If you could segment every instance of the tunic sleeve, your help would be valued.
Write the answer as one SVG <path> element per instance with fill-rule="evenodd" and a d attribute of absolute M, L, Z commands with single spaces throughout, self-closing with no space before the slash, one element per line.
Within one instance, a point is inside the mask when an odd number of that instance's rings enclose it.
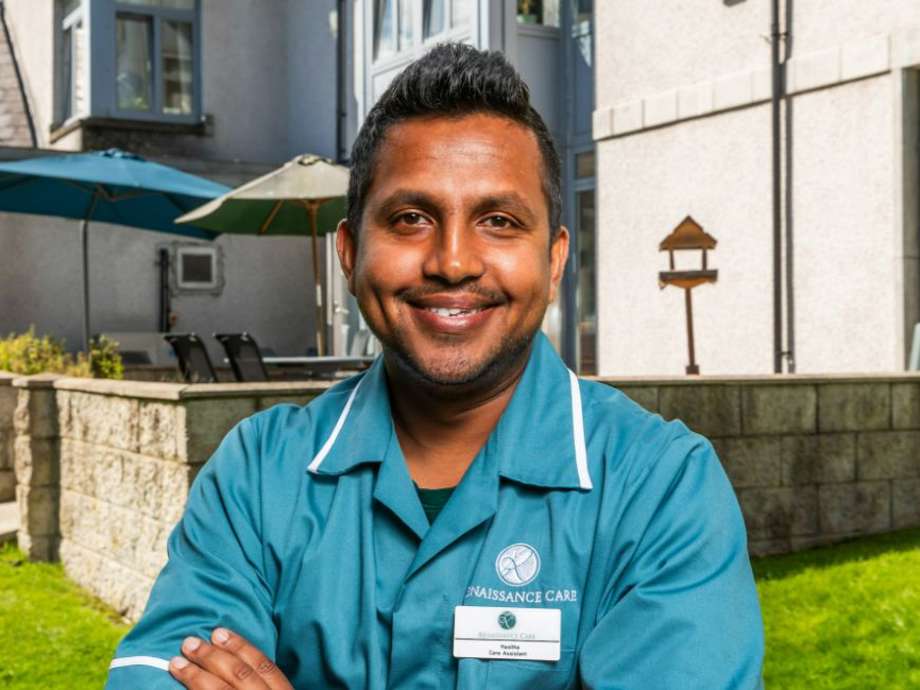
<path fill-rule="evenodd" d="M 106 690 L 170 690 L 183 688 L 167 671 L 169 659 L 179 654 L 182 640 L 191 635 L 208 639 L 214 627 L 225 626 L 243 635 L 271 658 L 275 656 L 277 635 L 272 616 L 272 597 L 266 580 L 262 553 L 259 449 L 254 420 L 244 420 L 229 433 L 193 483 L 184 515 L 168 539 L 168 561 L 155 582 L 143 616 L 119 645 L 110 667 Z"/>
<path fill-rule="evenodd" d="M 747 550 L 745 527 L 734 492 L 709 442 L 694 434 L 686 434 L 672 444 L 633 484 L 629 506 L 617 528 L 619 542 L 636 540 L 631 552 L 630 562 L 616 583 L 611 583 L 594 629 L 589 633 L 581 650 L 579 666 L 583 687 L 592 689 L 643 690 L 754 690 L 762 688 L 761 673 L 764 649 L 762 619 Z"/>

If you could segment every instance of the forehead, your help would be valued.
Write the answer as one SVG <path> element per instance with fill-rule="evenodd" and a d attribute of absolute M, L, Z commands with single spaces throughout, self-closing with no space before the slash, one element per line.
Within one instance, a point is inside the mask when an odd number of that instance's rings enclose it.
<path fill-rule="evenodd" d="M 408 187 L 435 194 L 472 197 L 506 191 L 514 191 L 532 201 L 536 205 L 544 205 L 542 178 L 543 170 L 541 153 L 534 133 L 524 125 L 499 115 L 478 113 L 457 117 L 420 117 L 398 122 L 388 129 L 375 157 L 372 185 L 368 193 L 369 202 L 386 195 L 389 190 Z"/>

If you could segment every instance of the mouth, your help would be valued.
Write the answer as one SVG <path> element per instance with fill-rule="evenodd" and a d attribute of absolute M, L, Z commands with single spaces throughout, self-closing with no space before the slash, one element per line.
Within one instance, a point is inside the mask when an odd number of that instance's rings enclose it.
<path fill-rule="evenodd" d="M 407 301 L 417 323 L 425 330 L 440 335 L 470 335 L 481 328 L 501 304 L 496 300 L 484 301 L 481 296 L 431 296 L 431 297 Z"/>

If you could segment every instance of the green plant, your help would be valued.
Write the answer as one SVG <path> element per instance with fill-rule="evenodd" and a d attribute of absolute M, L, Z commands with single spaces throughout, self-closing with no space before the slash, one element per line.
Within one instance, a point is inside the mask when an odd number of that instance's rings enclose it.
<path fill-rule="evenodd" d="M 75 356 L 65 351 L 65 341 L 47 335 L 36 336 L 34 326 L 30 327 L 24 334 L 10 334 L 6 339 L 0 339 L 0 369 L 18 374 L 29 375 L 47 372 L 80 377 L 90 377 L 123 379 L 123 365 L 117 349 L 118 343 L 103 335 L 91 344 L 91 356 L 87 357 L 85 353 L 79 353 Z"/>

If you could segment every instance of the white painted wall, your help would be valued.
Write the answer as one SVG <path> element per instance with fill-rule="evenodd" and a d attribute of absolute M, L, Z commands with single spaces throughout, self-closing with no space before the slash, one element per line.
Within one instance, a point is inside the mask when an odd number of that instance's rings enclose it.
<path fill-rule="evenodd" d="M 769 373 L 773 368 L 772 243 L 769 81 L 769 45 L 760 36 L 769 32 L 769 3 L 742 2 L 730 7 L 720 3 L 650 5 L 637 1 L 597 4 L 595 137 L 598 141 L 599 357 L 601 374 L 681 374 L 687 361 L 683 293 L 672 287 L 659 292 L 655 275 L 668 264 L 656 245 L 688 213 L 720 241 L 710 263 L 719 269 L 719 283 L 694 290 L 697 359 L 704 374 Z M 795 240 L 796 363 L 798 372 L 844 372 L 898 370 L 904 367 L 905 329 L 917 316 L 916 204 L 911 201 L 920 153 L 907 151 L 905 142 L 915 141 L 920 122 L 911 121 L 900 83 L 910 65 L 920 65 L 920 4 L 906 0 L 872 3 L 795 0 L 790 87 L 793 93 L 792 215 Z"/>
<path fill-rule="evenodd" d="M 336 0 L 281 0 L 266 12 L 266 3 L 253 0 L 202 0 L 203 113 L 213 116 L 213 135 L 189 138 L 182 159 L 166 159 L 165 163 L 236 187 L 303 151 L 335 156 L 335 38 L 328 16 Z M 224 248 L 226 284 L 222 295 L 174 296 L 172 306 L 179 319 L 173 330 L 193 331 L 210 336 L 211 332 L 248 330 L 261 344 L 283 354 L 303 354 L 314 341 L 312 267 L 307 237 L 265 238 L 226 236 L 215 241 Z M 71 347 L 78 347 L 81 337 L 82 292 L 78 222 L 60 219 L 0 214 L 0 336 L 35 325 L 39 332 L 66 338 Z M 158 309 L 157 245 L 182 238 L 168 235 L 94 223 L 91 229 L 90 256 L 93 331 L 156 330 Z M 28 88 L 41 144 L 46 145 L 53 112 L 53 44 L 57 24 L 53 0 L 7 0 L 5 9 Z M 60 148 L 79 147 L 79 140 L 71 136 Z"/>

